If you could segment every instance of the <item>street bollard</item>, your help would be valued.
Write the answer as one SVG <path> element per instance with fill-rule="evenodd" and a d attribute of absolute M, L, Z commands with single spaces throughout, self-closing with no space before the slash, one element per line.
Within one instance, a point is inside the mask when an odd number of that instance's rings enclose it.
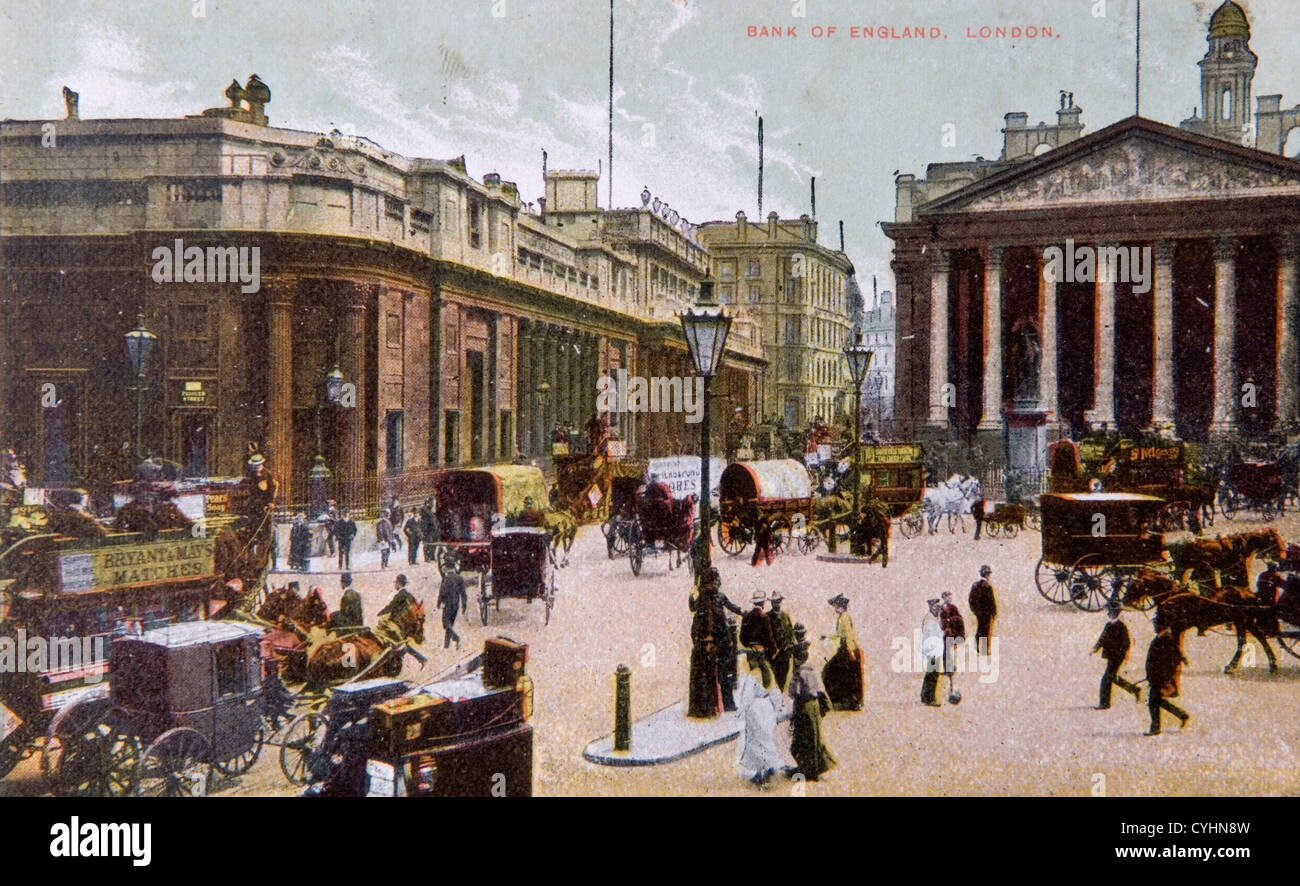
<path fill-rule="evenodd" d="M 631 739 L 631 713 L 630 686 L 631 670 L 621 663 L 616 670 L 615 717 L 613 749 L 617 751 L 626 751 L 630 749 Z"/>

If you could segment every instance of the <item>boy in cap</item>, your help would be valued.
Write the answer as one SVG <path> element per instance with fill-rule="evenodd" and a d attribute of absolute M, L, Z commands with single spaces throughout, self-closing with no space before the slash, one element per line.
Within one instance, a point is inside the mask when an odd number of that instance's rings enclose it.
<path fill-rule="evenodd" d="M 1117 601 L 1113 600 L 1107 604 L 1108 621 L 1090 654 L 1101 651 L 1107 666 L 1100 683 L 1098 710 L 1109 709 L 1113 684 L 1133 694 L 1135 701 L 1140 701 L 1141 688 L 1119 675 L 1120 669 L 1124 663 L 1131 647 L 1131 638 L 1127 628 L 1120 618 L 1121 607 Z"/>

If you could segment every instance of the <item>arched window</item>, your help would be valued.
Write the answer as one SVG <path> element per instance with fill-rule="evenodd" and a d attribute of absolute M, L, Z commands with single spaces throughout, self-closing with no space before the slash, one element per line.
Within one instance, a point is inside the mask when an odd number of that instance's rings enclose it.
<path fill-rule="evenodd" d="M 1224 88 L 1222 95 L 1222 102 L 1221 119 L 1230 120 L 1234 118 L 1233 93 L 1231 88 Z"/>

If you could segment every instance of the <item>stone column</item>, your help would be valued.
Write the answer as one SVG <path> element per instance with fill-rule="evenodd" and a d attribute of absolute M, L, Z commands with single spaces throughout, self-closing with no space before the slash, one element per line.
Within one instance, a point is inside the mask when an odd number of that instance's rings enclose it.
<path fill-rule="evenodd" d="M 1002 426 L 1003 385 L 1002 358 L 1002 284 L 1004 249 L 991 245 L 987 250 L 984 273 L 983 338 L 983 356 L 982 413 L 978 428 L 982 431 L 1000 431 Z"/>
<path fill-rule="evenodd" d="M 1162 240 L 1156 243 L 1154 269 L 1152 429 L 1158 431 L 1165 426 L 1173 426 L 1175 419 L 1175 388 L 1173 358 L 1174 330 L 1173 307 L 1174 264 L 1175 246 L 1172 240 Z"/>
<path fill-rule="evenodd" d="M 941 248 L 936 247 L 931 266 L 929 404 L 928 425 L 932 428 L 948 430 L 949 416 L 945 388 L 948 381 L 948 294 L 951 264 L 949 254 Z"/>
<path fill-rule="evenodd" d="M 1236 313 L 1236 263 L 1237 240 L 1233 237 L 1221 237 L 1214 240 L 1215 282 L 1214 325 L 1214 395 L 1213 419 L 1209 430 L 1212 435 L 1229 435 L 1235 431 L 1238 397 L 1236 373 L 1235 335 Z"/>
<path fill-rule="evenodd" d="M 1095 428 L 1106 427 L 1113 430 L 1115 426 L 1114 393 L 1115 343 L 1114 334 L 1115 312 L 1115 281 L 1110 278 L 1108 265 L 1096 268 L 1095 301 L 1094 399 L 1089 421 Z"/>
<path fill-rule="evenodd" d="M 540 410 L 542 427 L 542 454 L 549 458 L 551 451 L 551 434 L 557 424 L 555 410 L 561 391 L 556 375 L 557 357 L 557 339 L 555 327 L 547 325 L 541 343 L 542 381 L 546 382 L 550 389 L 549 393 L 540 396 L 541 406 Z"/>
<path fill-rule="evenodd" d="M 339 462 L 334 471 L 342 499 L 341 506 L 355 509 L 364 506 L 366 404 L 365 393 L 365 339 L 366 287 L 352 282 L 340 283 L 339 357 L 339 364 L 345 383 L 353 385 L 355 394 L 350 406 L 346 400 L 333 408 L 339 421 L 335 431 L 339 436 Z"/>
<path fill-rule="evenodd" d="M 557 399 L 556 421 L 567 429 L 571 426 L 571 399 L 572 395 L 571 368 L 573 354 L 569 329 L 562 329 L 556 341 L 557 361 L 556 381 L 552 382 L 556 389 Z"/>
<path fill-rule="evenodd" d="M 1042 407 L 1046 412 L 1046 422 L 1049 428 L 1055 428 L 1059 422 L 1059 412 L 1057 310 L 1057 282 L 1055 278 L 1048 281 L 1044 266 L 1040 262 L 1038 278 L 1038 309 L 1041 337 L 1040 392 Z"/>
<path fill-rule="evenodd" d="M 293 313 L 297 279 L 291 277 L 263 282 L 268 314 L 267 369 L 267 427 L 266 438 L 268 469 L 279 482 L 278 507 L 285 507 L 294 500 L 293 493 L 296 483 L 293 461 L 293 423 L 292 419 L 294 352 L 293 345 Z"/>
<path fill-rule="evenodd" d="M 533 325 L 531 321 L 522 318 L 518 321 L 516 341 L 516 392 L 515 419 L 516 445 L 521 456 L 532 456 L 531 433 L 531 425 L 534 397 L 532 390 L 536 384 L 533 378 L 529 354 Z"/>
<path fill-rule="evenodd" d="M 1296 328 L 1297 318 L 1297 252 L 1300 245 L 1300 235 L 1292 230 L 1279 236 L 1276 241 L 1277 257 L 1276 326 L 1276 385 L 1277 395 L 1275 420 L 1277 428 L 1283 433 L 1293 433 L 1300 424 L 1300 406 L 1297 395 L 1297 377 L 1300 372 L 1300 353 L 1298 353 Z"/>

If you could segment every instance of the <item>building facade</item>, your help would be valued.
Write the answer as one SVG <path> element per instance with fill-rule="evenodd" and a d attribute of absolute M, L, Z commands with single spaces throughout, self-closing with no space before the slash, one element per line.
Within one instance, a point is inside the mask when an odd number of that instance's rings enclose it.
<path fill-rule="evenodd" d="M 832 421 L 852 406 L 844 400 L 851 385 L 843 353 L 856 320 L 850 305 L 850 281 L 854 270 L 846 255 L 817 243 L 818 222 L 806 215 L 796 220 L 783 220 L 773 211 L 764 225 L 750 223 L 741 211 L 734 222 L 708 222 L 701 226 L 699 236 L 710 252 L 720 300 L 735 311 L 748 311 L 757 323 L 756 334 L 770 363 L 762 400 L 763 418 L 779 417 L 788 428 L 799 428 L 819 418 Z"/>
<path fill-rule="evenodd" d="M 1292 432 L 1297 429 L 1296 248 L 1300 224 L 1300 162 L 1280 155 L 1289 124 L 1268 116 L 1281 97 L 1261 98 L 1256 130 L 1277 132 L 1255 147 L 1241 145 L 1240 121 L 1251 78 L 1230 65 L 1202 62 L 1202 81 L 1222 112 L 1208 126 L 1173 127 L 1135 116 L 1082 136 L 1072 95 L 1063 94 L 1058 124 L 1027 134 L 1021 115 L 1009 115 L 1002 159 L 932 167 L 928 182 L 900 176 L 896 220 L 883 226 L 893 240 L 898 312 L 898 417 L 914 434 L 978 441 L 1022 467 L 1040 465 L 1044 443 L 1058 434 L 1112 428 L 1128 434 L 1149 429 L 1190 439 Z M 1210 21 L 1208 58 L 1248 53 L 1246 20 L 1237 4 L 1224 3 Z"/>
<path fill-rule="evenodd" d="M 557 212 L 531 212 L 512 183 L 493 173 L 473 178 L 463 157 L 448 161 L 399 156 L 361 138 L 270 127 L 264 111 L 270 93 L 259 80 L 229 97 L 232 105 L 181 119 L 81 120 L 71 100 L 65 121 L 5 121 L 0 127 L 0 250 L 0 436 L 24 458 L 35 482 L 84 484 L 131 476 L 136 392 L 126 369 L 123 336 L 141 317 L 159 339 L 142 393 L 144 449 L 178 462 L 195 475 L 239 474 L 249 443 L 262 444 L 279 476 L 285 504 L 306 501 L 308 475 L 319 454 L 333 474 L 333 490 L 346 502 L 373 502 L 381 494 L 413 494 L 413 481 L 441 467 L 549 457 L 557 427 L 577 441 L 596 408 L 598 378 L 685 348 L 676 315 L 695 290 L 655 288 L 649 255 L 696 287 L 709 262 L 687 231 L 641 210 L 611 213 L 594 208 L 595 173 L 557 173 L 545 183 Z M 755 410 L 765 364 L 758 343 L 737 335 L 727 353 L 723 371 Z M 631 454 L 659 455 L 666 433 L 647 433 L 641 416 L 614 417 Z M 679 436 L 689 433 L 680 413 L 653 417 Z M 342 373 L 343 397 L 327 397 L 327 375 Z M 590 235 L 566 213 L 594 217 Z"/>
<path fill-rule="evenodd" d="M 863 344 L 872 349 L 873 357 L 862 389 L 864 426 L 872 428 L 877 435 L 892 434 L 896 369 L 895 340 L 895 313 L 893 293 L 887 289 L 880 292 L 864 313 L 861 327 Z"/>

